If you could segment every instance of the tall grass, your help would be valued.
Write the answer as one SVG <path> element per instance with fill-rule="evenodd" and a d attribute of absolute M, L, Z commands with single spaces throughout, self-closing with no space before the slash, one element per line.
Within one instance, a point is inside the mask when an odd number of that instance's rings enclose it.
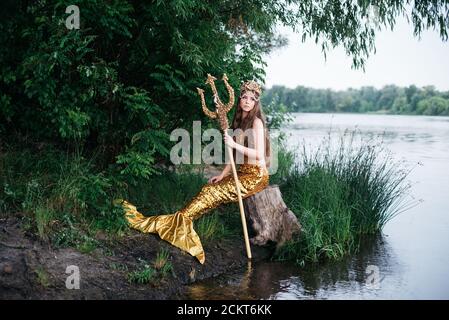
<path fill-rule="evenodd" d="M 87 160 L 80 153 L 68 154 L 56 150 L 49 146 L 40 152 L 36 152 L 25 149 L 19 151 L 15 150 L 8 150 L 0 155 L 0 208 L 4 215 L 20 215 L 24 221 L 24 226 L 35 232 L 42 239 L 58 239 L 58 243 L 72 245 L 84 243 L 85 236 L 97 229 L 102 229 L 112 232 L 119 232 L 126 229 L 126 222 L 121 211 L 112 205 L 111 199 L 122 196 L 127 192 L 123 183 L 107 172 L 98 172 L 93 164 L 94 158 Z"/>
<path fill-rule="evenodd" d="M 169 260 L 170 257 L 169 252 L 167 249 L 162 248 L 157 254 L 156 258 L 153 264 L 155 269 L 159 271 L 162 277 L 165 277 L 172 273 L 173 273 L 173 266 Z"/>
<path fill-rule="evenodd" d="M 285 137 L 278 140 L 277 149 L 278 147 L 277 158 L 277 168 L 275 173 L 270 176 L 270 184 L 273 185 L 273 184 L 280 185 L 286 181 L 295 165 L 296 157 L 296 150 L 292 150 L 287 147 Z"/>
<path fill-rule="evenodd" d="M 329 136 L 314 152 L 304 148 L 297 155 L 296 161 L 280 186 L 285 202 L 297 216 L 303 229 L 299 237 L 288 243 L 277 252 L 278 259 L 292 259 L 302 264 L 309 260 L 314 262 L 324 259 L 338 259 L 346 254 L 357 250 L 358 239 L 361 235 L 378 233 L 394 216 L 414 205 L 406 200 L 410 184 L 406 183 L 406 178 L 410 172 L 403 161 L 397 160 L 383 146 L 382 141 L 356 139 L 356 132 L 347 132 L 336 141 Z"/>
<path fill-rule="evenodd" d="M 146 284 L 152 282 L 157 276 L 157 270 L 154 269 L 147 261 L 140 259 L 139 260 L 139 265 L 137 269 L 131 272 L 128 272 L 127 276 L 128 280 L 129 283 Z"/>
<path fill-rule="evenodd" d="M 222 223 L 218 214 L 215 212 L 213 213 L 209 213 L 196 221 L 195 222 L 195 229 L 202 240 L 203 241 L 208 241 L 213 239 L 217 239 L 225 237 L 227 233 L 225 224 Z"/>
<path fill-rule="evenodd" d="M 124 177 L 113 171 L 101 171 L 94 165 L 95 155 L 86 160 L 79 152 L 68 154 L 49 147 L 41 152 L 35 152 L 27 149 L 19 150 L 8 150 L 0 155 L 0 209 L 3 215 L 17 215 L 22 217 L 24 228 L 35 233 L 43 240 L 51 240 L 56 246 L 73 246 L 85 252 L 91 251 L 97 245 L 94 239 L 96 231 L 100 229 L 113 234 L 120 234 L 129 229 L 122 208 L 113 204 L 115 198 L 124 198 L 136 205 L 141 212 L 148 215 L 173 213 L 185 206 L 201 189 L 206 182 L 205 176 L 185 167 L 177 172 L 161 168 L 161 174 L 152 176 L 148 179 L 135 180 L 131 183 L 124 181 Z M 210 212 L 195 222 L 195 227 L 201 237 L 207 240 L 219 239 L 235 233 L 233 221 L 239 219 L 233 212 L 238 212 L 235 206 L 227 205 Z"/>

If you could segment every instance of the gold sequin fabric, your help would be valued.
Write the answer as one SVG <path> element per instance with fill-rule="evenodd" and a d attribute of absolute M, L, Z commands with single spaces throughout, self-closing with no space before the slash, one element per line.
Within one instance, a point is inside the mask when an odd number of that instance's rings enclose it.
<path fill-rule="evenodd" d="M 131 227 L 146 233 L 157 233 L 164 240 L 196 257 L 202 265 L 205 261 L 205 254 L 199 237 L 193 227 L 193 221 L 199 218 L 212 209 L 217 207 L 222 204 L 239 201 L 232 173 L 217 183 L 209 183 L 203 186 L 200 192 L 183 208 L 173 214 L 159 215 L 146 217 L 139 212 L 136 207 L 127 201 L 118 199 L 116 203 L 121 204 L 124 209 L 126 219 Z M 264 189 L 269 183 L 269 177 L 267 169 L 255 164 L 241 164 L 237 172 L 242 198 L 248 197 Z"/>

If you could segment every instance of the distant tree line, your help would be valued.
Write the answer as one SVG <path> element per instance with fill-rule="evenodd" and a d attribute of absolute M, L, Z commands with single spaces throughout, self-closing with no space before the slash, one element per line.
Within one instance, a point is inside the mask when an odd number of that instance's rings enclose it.
<path fill-rule="evenodd" d="M 441 92 L 436 90 L 434 86 L 427 86 L 420 88 L 414 85 L 406 87 L 399 87 L 395 85 L 387 85 L 380 89 L 377 89 L 371 86 L 367 86 L 356 89 L 350 88 L 343 91 L 336 91 L 329 89 L 316 89 L 299 86 L 294 89 L 287 88 L 283 86 L 274 86 L 266 91 L 261 101 L 266 105 L 272 103 L 274 99 L 276 104 L 283 104 L 291 112 L 344 112 L 367 113 L 409 114 L 426 115 L 449 115 L 449 91 Z"/>

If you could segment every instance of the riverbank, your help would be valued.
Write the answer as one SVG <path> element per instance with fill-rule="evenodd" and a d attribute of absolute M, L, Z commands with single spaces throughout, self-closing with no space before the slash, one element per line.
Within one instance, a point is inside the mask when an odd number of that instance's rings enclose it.
<path fill-rule="evenodd" d="M 246 265 L 247 261 L 243 238 L 236 237 L 203 243 L 207 260 L 203 266 L 193 257 L 161 240 L 155 235 L 131 231 L 129 236 L 113 237 L 103 233 L 97 233 L 96 240 L 99 244 L 96 249 L 88 253 L 84 253 L 74 248 L 56 248 L 49 243 L 41 241 L 34 235 L 22 230 L 19 216 L 0 219 L 0 299 L 174 299 L 183 294 L 188 285 L 197 281 L 229 273 Z M 158 274 L 146 283 L 137 283 L 129 276 L 140 271 L 143 262 L 153 266 L 161 249 L 168 253 L 167 263 L 171 265 L 170 272 L 164 275 Z M 271 253 L 269 248 L 252 246 L 253 262 L 268 259 Z M 79 289 L 67 289 L 66 284 L 73 285 L 74 268 L 69 266 L 78 267 L 80 277 Z"/>
<path fill-rule="evenodd" d="M 178 296 L 185 286 L 195 281 L 234 271 L 246 264 L 239 211 L 235 203 L 220 206 L 204 217 L 195 221 L 195 228 L 205 248 L 207 262 L 203 267 L 193 257 L 162 241 L 155 235 L 142 234 L 128 227 L 122 207 L 114 205 L 113 199 L 126 199 L 145 215 L 165 214 L 176 212 L 198 193 L 209 178 L 219 172 L 219 168 L 184 166 L 172 170 L 165 168 L 145 179 L 122 175 L 118 167 L 112 166 L 102 170 L 94 165 L 94 159 L 77 154 L 67 156 L 58 150 L 35 152 L 23 149 L 18 151 L 10 150 L 0 155 L 0 182 L 2 186 L 0 202 L 1 236 L 0 285 L 1 297 L 24 299 L 34 298 L 39 299 L 165 299 Z M 371 142 L 355 145 L 350 135 L 336 144 L 338 148 L 331 148 L 328 140 L 315 150 L 296 154 L 284 148 L 278 154 L 279 165 L 276 174 L 270 175 L 270 184 L 279 185 L 283 199 L 290 210 L 295 213 L 303 228 L 301 234 L 279 248 L 273 258 L 283 261 L 291 261 L 301 266 L 331 260 L 339 260 L 359 250 L 359 236 L 378 233 L 388 221 L 398 213 L 400 202 L 410 186 L 403 183 L 408 173 L 387 154 L 382 153 L 382 145 Z M 80 290 L 67 290 L 66 283 L 78 269 L 80 278 Z M 255 248 L 254 257 L 256 261 L 268 258 L 272 252 Z"/>

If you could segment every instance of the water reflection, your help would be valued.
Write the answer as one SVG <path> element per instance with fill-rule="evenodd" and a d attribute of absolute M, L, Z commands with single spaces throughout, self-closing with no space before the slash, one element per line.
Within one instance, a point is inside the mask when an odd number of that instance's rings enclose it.
<path fill-rule="evenodd" d="M 252 262 L 248 261 L 246 268 L 241 270 L 237 273 L 232 275 L 214 278 L 198 282 L 190 286 L 185 299 L 206 300 L 233 299 L 257 299 L 259 298 L 257 294 L 252 294 L 252 286 L 251 288 L 254 268 L 253 270 Z"/>
<path fill-rule="evenodd" d="M 350 298 L 356 299 L 365 298 L 376 298 L 386 289 L 390 290 L 390 281 L 393 277 L 395 282 L 400 282 L 401 267 L 384 236 L 380 235 L 364 239 L 361 244 L 361 248 L 360 252 L 339 262 L 332 262 L 311 266 L 306 269 L 301 271 L 298 276 L 290 278 L 288 287 L 282 291 L 275 294 L 270 298 L 279 299 L 322 299 L 331 298 L 335 299 Z"/>
<path fill-rule="evenodd" d="M 301 268 L 291 263 L 279 262 L 264 262 L 258 263 L 253 266 L 249 263 L 246 269 L 234 274 L 216 278 L 197 283 L 191 286 L 187 294 L 187 299 L 306 299 L 347 298 L 349 293 L 354 299 L 363 298 L 376 298 L 385 288 L 392 292 L 390 287 L 400 285 L 401 267 L 384 236 L 380 235 L 363 239 L 360 252 L 337 263 L 333 262 L 310 265 L 305 268 Z M 393 277 L 396 283 L 390 283 Z"/>

